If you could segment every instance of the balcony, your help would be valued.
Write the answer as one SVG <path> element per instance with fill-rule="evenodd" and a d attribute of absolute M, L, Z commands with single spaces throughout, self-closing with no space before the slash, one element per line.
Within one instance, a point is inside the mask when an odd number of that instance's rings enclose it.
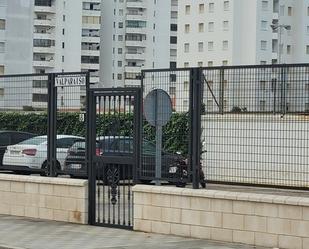
<path fill-rule="evenodd" d="M 142 13 L 144 12 L 134 13 L 134 14 L 129 12 L 126 16 L 126 20 L 131 20 L 142 21 L 146 21 L 147 19 L 147 17 Z"/>
<path fill-rule="evenodd" d="M 81 54 L 83 56 L 100 56 L 100 51 L 98 50 L 90 50 L 82 49 Z"/>
<path fill-rule="evenodd" d="M 54 54 L 55 52 L 55 47 L 53 46 L 49 47 L 33 47 L 33 53 L 46 54 Z"/>
<path fill-rule="evenodd" d="M 146 42 L 145 40 L 139 41 L 141 40 L 137 41 L 139 40 L 126 40 L 125 45 L 128 47 L 146 47 Z"/>
<path fill-rule="evenodd" d="M 124 81 L 125 86 L 141 86 L 141 80 L 139 79 L 125 79 L 125 83 Z"/>
<path fill-rule="evenodd" d="M 50 67 L 54 67 L 55 65 L 55 61 L 53 60 L 34 60 L 33 63 L 33 67 L 45 67 L 49 68 Z"/>
<path fill-rule="evenodd" d="M 99 45 L 100 41 L 100 37 L 93 37 L 85 36 L 83 37 L 82 38 L 82 42 L 94 43 L 98 43 Z"/>
<path fill-rule="evenodd" d="M 100 65 L 98 64 L 85 63 L 81 63 L 81 69 L 84 70 L 98 70 L 100 69 Z"/>
<path fill-rule="evenodd" d="M 125 55 L 125 59 L 128 60 L 140 60 L 144 61 L 145 60 L 145 56 L 144 53 L 126 53 Z"/>
<path fill-rule="evenodd" d="M 34 39 L 46 39 L 51 40 L 55 38 L 53 34 L 51 33 L 46 33 L 34 32 Z"/>
<path fill-rule="evenodd" d="M 34 12 L 39 13 L 55 14 L 56 12 L 55 7 L 53 6 L 36 6 L 35 4 L 34 8 Z"/>
<path fill-rule="evenodd" d="M 146 34 L 146 28 L 144 27 L 136 28 L 130 27 L 126 27 L 126 33 L 137 34 Z"/>
<path fill-rule="evenodd" d="M 140 67 L 142 66 L 125 66 L 125 72 L 128 73 L 141 73 L 142 68 Z"/>
<path fill-rule="evenodd" d="M 51 27 L 55 27 L 55 21 L 51 19 L 34 19 L 34 26 L 44 26 Z"/>
<path fill-rule="evenodd" d="M 127 8 L 139 8 L 144 9 L 146 8 L 146 4 L 145 1 L 139 0 L 127 0 Z"/>

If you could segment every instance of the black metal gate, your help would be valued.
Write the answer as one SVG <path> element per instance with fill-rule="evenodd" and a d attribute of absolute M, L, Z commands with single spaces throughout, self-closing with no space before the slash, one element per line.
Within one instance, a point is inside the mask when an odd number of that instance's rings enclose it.
<path fill-rule="evenodd" d="M 137 174 L 140 162 L 140 147 L 141 107 L 142 97 L 140 88 L 114 88 L 112 89 L 90 89 L 88 92 L 88 103 L 87 120 L 88 126 L 87 133 L 87 156 L 89 187 L 89 224 L 96 225 L 133 229 L 133 198 L 132 187 L 137 178 Z"/>

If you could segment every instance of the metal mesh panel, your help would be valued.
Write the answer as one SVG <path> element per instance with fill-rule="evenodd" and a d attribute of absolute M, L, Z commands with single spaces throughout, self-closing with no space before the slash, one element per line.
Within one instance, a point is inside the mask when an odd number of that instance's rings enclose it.
<path fill-rule="evenodd" d="M 0 164 L 0 168 L 21 173 L 41 173 L 40 171 L 47 159 L 47 127 L 48 75 L 15 75 L 11 76 L 0 76 Z"/>
<path fill-rule="evenodd" d="M 309 177 L 308 163 L 309 159 L 309 135 L 308 131 L 309 125 L 309 65 L 285 66 L 272 66 L 232 67 L 212 68 L 203 68 L 204 94 L 203 98 L 202 133 L 203 146 L 202 165 L 208 181 L 253 184 L 259 184 L 294 187 L 308 187 Z"/>
<path fill-rule="evenodd" d="M 144 102 L 147 95 L 154 89 L 162 89 L 169 95 L 172 105 L 172 115 L 170 120 L 162 129 L 162 147 L 163 149 L 161 159 L 162 164 L 161 171 L 161 180 L 166 180 L 171 182 L 180 181 L 186 182 L 189 180 L 190 168 L 186 162 L 182 171 L 174 167 L 183 161 L 188 161 L 189 149 L 189 138 L 190 134 L 189 129 L 190 90 L 190 70 L 146 70 L 143 74 L 143 92 Z M 156 160 L 155 156 L 156 152 L 156 128 L 146 121 L 144 114 L 143 123 L 143 143 L 151 142 L 153 145 L 151 151 L 145 149 L 146 146 L 143 146 L 142 153 L 142 162 L 140 174 L 141 178 L 145 180 L 151 180 L 155 178 L 155 168 Z M 164 112 L 168 110 L 160 110 Z M 147 155 L 151 153 L 153 155 Z"/>

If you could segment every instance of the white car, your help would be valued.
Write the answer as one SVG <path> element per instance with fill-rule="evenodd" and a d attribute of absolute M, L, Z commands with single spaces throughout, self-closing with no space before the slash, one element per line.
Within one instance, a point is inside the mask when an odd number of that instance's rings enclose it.
<path fill-rule="evenodd" d="M 11 166 L 24 168 L 35 169 L 47 169 L 47 136 L 38 136 L 21 142 L 15 145 L 8 146 L 3 158 L 3 165 L 7 166 Z M 76 142 L 85 139 L 82 137 L 67 135 L 57 135 L 56 147 L 57 147 L 56 151 L 57 163 L 57 170 L 63 169 L 64 162 L 67 155 L 68 149 Z"/>

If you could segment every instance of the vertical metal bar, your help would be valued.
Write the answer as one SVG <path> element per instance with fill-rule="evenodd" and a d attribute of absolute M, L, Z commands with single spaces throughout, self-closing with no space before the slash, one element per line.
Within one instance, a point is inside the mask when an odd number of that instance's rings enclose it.
<path fill-rule="evenodd" d="M 96 105 L 95 98 L 93 92 L 89 89 L 88 88 L 87 95 L 87 135 L 86 140 L 87 138 L 86 149 L 87 160 L 88 182 L 88 191 L 89 201 L 88 210 L 89 208 L 88 217 L 88 223 L 91 225 L 95 224 L 95 204 L 96 198 L 95 194 L 96 190 L 96 186 L 95 165 L 93 159 L 93 152 L 95 149 L 95 147 L 93 147 L 93 140 L 95 144 L 95 124 L 96 116 L 95 118 Z"/>
<path fill-rule="evenodd" d="M 47 141 L 48 145 L 47 149 L 48 153 L 47 160 L 47 174 L 50 176 L 55 176 L 55 171 L 54 171 L 56 164 L 56 147 L 57 127 L 56 129 L 57 123 L 56 124 L 57 114 L 57 90 L 55 86 L 55 74 L 52 73 L 48 75 L 48 128 Z"/>
<path fill-rule="evenodd" d="M 201 91 L 202 89 L 201 84 L 202 70 L 199 68 L 195 68 L 191 70 L 191 74 L 190 76 L 192 85 L 190 95 L 191 99 L 190 108 L 191 128 L 191 146 L 190 144 L 191 150 L 190 159 L 192 168 L 193 178 L 193 189 L 199 189 L 200 171 L 200 158 L 201 136 L 201 113 L 202 101 L 201 97 L 202 95 Z"/>
<path fill-rule="evenodd" d="M 224 69 L 222 69 L 224 68 L 220 69 L 220 74 L 219 91 L 219 110 L 222 115 L 224 112 Z"/>
<path fill-rule="evenodd" d="M 133 184 L 135 184 L 140 178 L 140 172 L 141 158 L 141 154 L 142 134 L 141 136 L 142 128 L 142 91 L 139 87 L 136 91 L 134 105 L 134 150 L 135 164 L 133 167 Z"/>

